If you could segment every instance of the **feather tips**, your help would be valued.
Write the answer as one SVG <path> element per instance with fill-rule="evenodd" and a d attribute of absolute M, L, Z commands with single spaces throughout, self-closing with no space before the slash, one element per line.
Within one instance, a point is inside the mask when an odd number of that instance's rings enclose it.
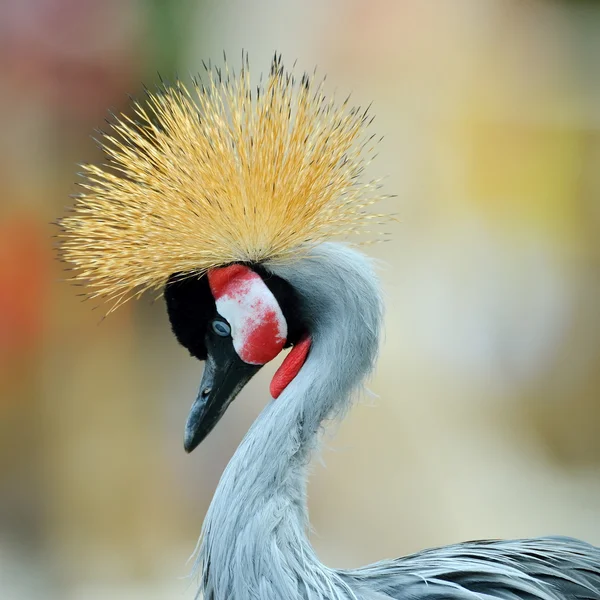
<path fill-rule="evenodd" d="M 104 296 L 119 304 L 147 290 L 161 288 L 171 274 L 200 275 L 211 268 L 238 261 L 291 260 L 304 250 L 335 236 L 364 232 L 371 219 L 383 217 L 369 212 L 370 205 L 383 198 L 378 181 L 363 181 L 362 174 L 373 153 L 372 137 L 365 135 L 371 120 L 367 111 L 348 107 L 348 100 L 338 106 L 323 94 L 323 83 L 305 74 L 299 82 L 283 68 L 280 56 L 275 55 L 267 81 L 257 87 L 254 97 L 246 58 L 239 76 L 225 68 L 207 68 L 207 83 L 195 81 L 191 89 L 179 82 L 148 94 L 146 103 L 134 102 L 133 116 L 119 115 L 100 142 L 109 162 L 106 166 L 83 165 L 83 191 L 69 215 L 60 220 L 62 255 L 75 269 L 75 280 L 87 283 L 90 297 Z"/>

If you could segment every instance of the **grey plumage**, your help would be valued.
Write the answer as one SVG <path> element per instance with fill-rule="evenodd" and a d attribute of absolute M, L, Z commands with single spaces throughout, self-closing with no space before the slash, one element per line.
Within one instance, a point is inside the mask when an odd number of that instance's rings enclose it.
<path fill-rule="evenodd" d="M 425 551 L 400 559 L 382 562 L 345 573 L 354 589 L 376 590 L 382 598 L 431 600 L 446 599 L 466 600 L 470 598 L 513 600 L 551 600 L 578 599 L 597 600 L 600 596 L 600 549 L 575 539 L 560 537 L 543 538 L 507 541 L 474 541 Z"/>
<path fill-rule="evenodd" d="M 306 481 L 308 463 L 318 443 L 318 433 L 324 422 L 343 416 L 365 378 L 372 370 L 377 355 L 383 310 L 378 286 L 370 261 L 361 254 L 337 243 L 320 244 L 307 256 L 292 263 L 264 265 L 269 271 L 289 281 L 299 294 L 312 338 L 311 350 L 303 368 L 278 399 L 269 403 L 250 429 L 223 474 L 204 523 L 197 559 L 201 577 L 201 591 L 207 600 L 391 600 L 469 600 L 538 600 L 600 600 L 600 550 L 580 541 L 563 538 L 543 538 L 531 540 L 471 542 L 423 552 L 397 560 L 384 561 L 355 570 L 337 570 L 326 567 L 318 559 L 307 538 Z"/>

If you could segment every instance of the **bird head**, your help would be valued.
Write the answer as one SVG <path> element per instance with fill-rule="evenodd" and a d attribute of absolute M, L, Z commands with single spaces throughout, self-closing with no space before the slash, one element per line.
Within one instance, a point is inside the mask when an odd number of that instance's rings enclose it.
<path fill-rule="evenodd" d="M 178 81 L 147 93 L 146 101 L 133 103 L 133 116 L 117 115 L 99 141 L 107 159 L 102 166 L 83 165 L 81 188 L 71 212 L 60 220 L 62 257 L 73 266 L 74 281 L 87 285 L 89 298 L 103 297 L 113 301 L 111 310 L 151 289 L 163 291 L 173 332 L 179 342 L 206 365 L 201 385 L 186 425 L 184 447 L 189 452 L 203 440 L 250 378 L 285 348 L 293 347 L 271 383 L 272 396 L 276 398 L 300 370 L 311 344 L 307 315 L 302 314 L 301 292 L 270 271 L 269 265 L 299 261 L 317 246 L 333 237 L 368 232 L 368 225 L 387 218 L 371 212 L 370 206 L 382 198 L 379 180 L 363 180 L 363 173 L 375 149 L 374 137 L 366 132 L 372 120 L 367 109 L 349 107 L 348 100 L 338 104 L 324 95 L 322 82 L 305 73 L 299 80 L 284 69 L 280 55 L 274 57 L 268 78 L 256 87 L 251 86 L 247 54 L 238 75 L 228 68 L 207 67 L 204 81 L 196 79 L 190 89 Z"/>
<path fill-rule="evenodd" d="M 184 447 L 190 453 L 210 432 L 242 388 L 264 365 L 274 359 L 285 347 L 294 347 L 273 379 L 271 387 L 272 396 L 276 399 L 296 374 L 310 347 L 310 339 L 304 325 L 298 296 L 289 283 L 257 265 L 253 266 L 238 263 L 209 270 L 204 278 L 180 278 L 176 275 L 172 276 L 166 285 L 164 294 L 172 330 L 180 344 L 189 350 L 191 355 L 206 362 L 197 398 L 190 412 L 185 430 Z"/>

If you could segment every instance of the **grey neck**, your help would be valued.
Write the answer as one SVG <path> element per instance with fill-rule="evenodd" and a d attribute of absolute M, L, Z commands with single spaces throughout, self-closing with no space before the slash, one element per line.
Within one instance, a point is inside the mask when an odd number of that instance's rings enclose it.
<path fill-rule="evenodd" d="M 279 397 L 268 404 L 247 433 L 223 474 L 204 522 L 198 560 L 202 567 L 202 590 L 207 600 L 326 598 L 353 598 L 352 593 L 334 572 L 319 562 L 306 535 L 308 520 L 306 505 L 306 469 L 318 441 L 318 432 L 324 420 L 342 417 L 355 391 L 372 369 L 377 353 L 382 310 L 377 283 L 368 260 L 362 255 L 342 245 L 331 243 L 316 247 L 308 256 L 288 265 L 266 265 L 272 272 L 289 281 L 299 293 L 312 341 L 308 357 L 300 372 Z"/>

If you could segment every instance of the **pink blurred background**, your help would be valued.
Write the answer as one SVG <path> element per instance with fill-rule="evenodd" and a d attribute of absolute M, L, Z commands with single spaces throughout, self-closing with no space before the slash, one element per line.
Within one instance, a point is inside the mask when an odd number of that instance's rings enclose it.
<path fill-rule="evenodd" d="M 357 104 L 373 103 L 376 132 L 386 135 L 371 173 L 387 175 L 386 191 L 398 195 L 386 208 L 399 214 L 399 224 L 388 226 L 394 241 L 367 249 L 379 259 L 387 304 L 386 339 L 370 395 L 324 441 L 323 462 L 316 462 L 309 490 L 314 544 L 323 560 L 334 566 L 352 566 L 430 546 L 483 537 L 517 537 L 553 533 L 575 535 L 600 545 L 600 4 L 592 1 L 448 0 L 335 0 L 330 2 L 103 0 L 6 0 L 0 4 L 0 536 L 0 599 L 194 598 L 195 583 L 185 578 L 204 514 L 224 466 L 268 396 L 268 380 L 276 364 L 249 385 L 205 444 L 188 457 L 182 449 L 183 426 L 203 369 L 172 339 L 162 301 L 132 303 L 102 321 L 103 308 L 82 303 L 54 258 L 51 221 L 61 215 L 75 189 L 77 164 L 101 158 L 90 136 L 111 110 L 127 110 L 128 94 L 139 95 L 142 83 L 200 71 L 202 58 L 219 62 L 224 49 L 235 66 L 243 48 L 249 51 L 253 73 L 266 72 L 273 51 L 281 51 L 287 64 L 327 73 L 330 92 L 352 93 Z"/>

